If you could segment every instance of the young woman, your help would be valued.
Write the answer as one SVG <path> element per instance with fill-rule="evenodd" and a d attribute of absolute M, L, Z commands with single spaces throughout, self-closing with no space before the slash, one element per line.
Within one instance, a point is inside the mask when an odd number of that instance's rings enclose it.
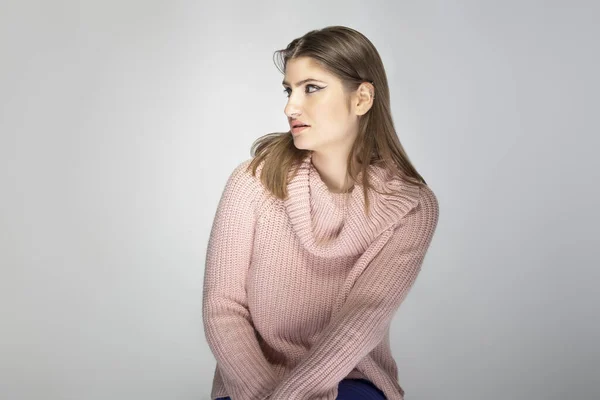
<path fill-rule="evenodd" d="M 436 196 L 412 165 L 398 139 L 392 120 L 387 79 L 380 56 L 371 42 L 359 32 L 346 27 L 334 26 L 311 31 L 279 51 L 284 90 L 288 98 L 285 110 L 292 130 L 263 136 L 253 144 L 252 157 L 238 165 L 230 175 L 219 202 L 208 243 L 203 290 L 203 320 L 206 339 L 217 361 L 210 399 L 256 400 L 337 399 L 374 399 L 403 400 L 405 394 L 398 381 L 397 366 L 390 351 L 389 324 L 416 279 L 437 225 L 439 212 Z"/>

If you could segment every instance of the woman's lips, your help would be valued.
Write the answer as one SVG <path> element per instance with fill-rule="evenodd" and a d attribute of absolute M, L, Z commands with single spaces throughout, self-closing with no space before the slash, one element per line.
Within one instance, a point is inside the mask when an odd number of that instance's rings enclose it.
<path fill-rule="evenodd" d="M 294 134 L 298 133 L 310 127 L 311 126 L 295 126 L 297 127 L 292 127 L 291 132 Z"/>

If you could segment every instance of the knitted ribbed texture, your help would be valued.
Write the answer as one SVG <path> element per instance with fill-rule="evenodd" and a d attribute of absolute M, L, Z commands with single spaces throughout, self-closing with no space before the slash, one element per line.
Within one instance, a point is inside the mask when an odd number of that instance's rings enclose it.
<path fill-rule="evenodd" d="M 391 353 L 389 338 L 390 322 L 416 279 L 437 225 L 439 214 L 437 198 L 429 187 L 420 188 L 388 174 L 381 167 L 369 166 L 369 182 L 381 191 L 396 190 L 396 196 L 369 191 L 370 215 L 364 213 L 363 187 L 358 181 L 349 195 L 331 193 L 312 164 L 312 153 L 308 153 L 295 177 L 288 183 L 288 198 L 284 201 L 272 197 L 260 181 L 260 164 L 255 178 L 246 170 L 250 159 L 238 165 L 230 175 L 218 205 L 207 248 L 203 297 L 203 323 L 208 344 L 217 361 L 210 399 L 229 396 L 234 400 L 336 400 L 337 385 L 344 378 L 364 378 L 374 383 L 389 400 L 404 400 L 404 391 L 398 381 L 397 367 Z"/>

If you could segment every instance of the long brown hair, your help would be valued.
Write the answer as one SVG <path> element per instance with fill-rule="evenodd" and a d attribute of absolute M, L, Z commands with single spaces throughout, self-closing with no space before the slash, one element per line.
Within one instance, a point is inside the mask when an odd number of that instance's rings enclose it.
<path fill-rule="evenodd" d="M 359 181 L 357 175 L 361 173 L 367 215 L 369 211 L 368 189 L 376 190 L 368 181 L 367 169 L 371 164 L 381 166 L 409 182 L 421 186 L 427 184 L 413 166 L 403 148 L 396 133 L 391 115 L 388 83 L 382 61 L 374 45 L 360 32 L 345 26 L 330 26 L 322 29 L 310 31 L 301 37 L 291 41 L 285 49 L 274 51 L 274 61 L 278 69 L 284 74 L 288 61 L 300 57 L 310 57 L 322 67 L 340 79 L 344 88 L 347 93 L 355 91 L 362 82 L 372 82 L 375 87 L 375 95 L 371 109 L 359 119 L 358 135 L 351 149 L 347 162 L 348 175 L 355 181 Z M 308 154 L 309 150 L 295 148 L 291 132 L 273 132 L 260 137 L 252 144 L 251 153 L 253 158 L 248 167 L 254 176 L 260 163 L 264 161 L 259 178 L 267 189 L 276 197 L 283 200 L 287 197 L 287 184 L 293 176 L 289 174 L 294 168 L 294 175 L 300 163 Z"/>

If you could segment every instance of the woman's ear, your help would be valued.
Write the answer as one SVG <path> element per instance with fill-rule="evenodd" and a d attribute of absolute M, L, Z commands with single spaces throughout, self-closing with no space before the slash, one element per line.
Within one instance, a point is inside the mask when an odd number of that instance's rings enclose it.
<path fill-rule="evenodd" d="M 369 111 L 373 104 L 375 93 L 375 87 L 371 83 L 367 82 L 363 82 L 357 89 L 355 93 L 355 97 L 353 100 L 353 105 L 355 114 L 360 116 L 365 114 Z"/>

